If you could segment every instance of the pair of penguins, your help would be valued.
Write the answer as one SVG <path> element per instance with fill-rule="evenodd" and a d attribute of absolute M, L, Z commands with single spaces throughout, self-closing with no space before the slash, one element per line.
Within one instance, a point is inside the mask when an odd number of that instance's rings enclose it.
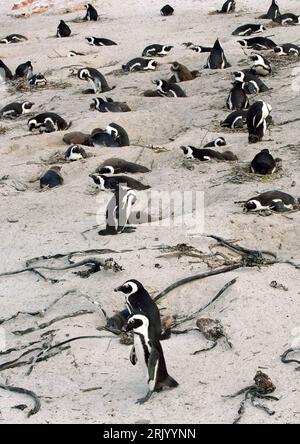
<path fill-rule="evenodd" d="M 56 36 L 59 38 L 63 38 L 70 37 L 71 33 L 71 30 L 69 26 L 62 20 L 61 20 L 58 26 Z M 97 21 L 98 19 L 98 13 L 96 9 L 90 4 L 86 4 L 85 6 L 86 10 L 86 14 L 84 18 L 82 19 L 85 21 Z"/>
<path fill-rule="evenodd" d="M 149 400 L 154 392 L 159 392 L 165 387 L 174 388 L 178 386 L 177 381 L 171 377 L 168 373 L 163 351 L 160 341 L 163 337 L 160 315 L 158 308 L 156 304 L 147 291 L 139 281 L 132 279 L 115 289 L 115 292 L 121 292 L 125 295 L 127 308 L 108 320 L 106 327 L 112 331 L 120 330 L 125 325 L 125 331 L 133 331 L 134 337 L 134 344 L 131 350 L 130 359 L 132 365 L 136 365 L 137 362 L 145 368 L 148 386 L 148 392 L 145 397 L 137 400 L 137 403 L 142 404 Z"/>

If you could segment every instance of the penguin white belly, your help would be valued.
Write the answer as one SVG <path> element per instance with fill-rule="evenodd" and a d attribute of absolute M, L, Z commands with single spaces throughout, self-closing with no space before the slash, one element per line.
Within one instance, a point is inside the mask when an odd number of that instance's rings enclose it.
<path fill-rule="evenodd" d="M 137 361 L 140 365 L 143 371 L 144 375 L 147 379 L 147 383 L 148 381 L 148 367 L 146 364 L 145 359 L 145 355 L 142 341 L 139 335 L 135 334 L 134 335 L 134 344 Z"/>

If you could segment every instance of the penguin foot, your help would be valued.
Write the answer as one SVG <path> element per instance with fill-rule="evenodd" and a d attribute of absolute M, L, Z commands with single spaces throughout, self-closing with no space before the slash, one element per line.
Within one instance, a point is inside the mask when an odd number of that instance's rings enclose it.
<path fill-rule="evenodd" d="M 148 401 L 151 397 L 153 393 L 152 391 L 149 391 L 145 397 L 143 398 L 139 398 L 136 402 L 136 404 L 140 404 L 141 405 Z"/>

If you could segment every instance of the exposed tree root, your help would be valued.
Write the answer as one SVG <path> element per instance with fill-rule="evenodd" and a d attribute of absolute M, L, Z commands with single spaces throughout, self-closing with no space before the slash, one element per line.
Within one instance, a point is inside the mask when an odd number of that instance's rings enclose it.
<path fill-rule="evenodd" d="M 295 359 L 287 359 L 287 356 L 291 353 L 300 352 L 300 348 L 290 348 L 284 352 L 281 356 L 281 361 L 286 364 L 289 363 L 295 363 L 300 364 L 300 361 Z"/>
<path fill-rule="evenodd" d="M 39 412 L 41 405 L 40 399 L 38 397 L 33 391 L 18 387 L 10 386 L 2 384 L 0 384 L 0 388 L 11 392 L 23 394 L 28 396 L 32 398 L 34 402 L 34 407 L 28 412 L 27 417 L 29 417 Z"/>

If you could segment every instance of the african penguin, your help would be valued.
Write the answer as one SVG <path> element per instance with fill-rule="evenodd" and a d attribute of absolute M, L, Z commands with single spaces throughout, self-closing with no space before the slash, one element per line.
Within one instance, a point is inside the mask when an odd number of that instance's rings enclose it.
<path fill-rule="evenodd" d="M 58 166 L 52 166 L 40 179 L 40 188 L 48 187 L 49 188 L 53 188 L 55 187 L 63 184 L 63 178 L 60 172 L 62 167 Z"/>
<path fill-rule="evenodd" d="M 110 88 L 104 76 L 97 70 L 93 68 L 86 67 L 79 70 L 77 74 L 78 78 L 82 80 L 89 81 L 94 92 L 94 93 L 98 93 L 110 91 L 110 90 L 114 89 L 114 87 Z"/>
<path fill-rule="evenodd" d="M 169 78 L 169 83 L 176 83 L 193 80 L 193 79 L 199 75 L 199 71 L 191 71 L 185 66 L 177 62 L 173 62 L 170 69 L 173 74 L 173 75 L 170 80 Z"/>
<path fill-rule="evenodd" d="M 254 74 L 252 70 L 245 70 L 241 71 L 237 71 L 233 73 L 236 82 L 240 82 L 246 84 L 245 90 L 247 94 L 251 94 L 255 93 L 256 94 L 260 92 L 265 92 L 270 90 L 260 78 L 255 74 Z"/>
<path fill-rule="evenodd" d="M 29 131 L 33 131 L 34 129 L 38 129 L 42 132 L 46 132 L 48 133 L 56 131 L 60 131 L 68 129 L 71 125 L 71 122 L 67 123 L 62 117 L 55 113 L 50 112 L 46 112 L 37 115 L 34 117 L 28 120 L 28 125 Z"/>
<path fill-rule="evenodd" d="M 5 107 L 1 109 L 0 114 L 3 117 L 17 117 L 23 114 L 30 112 L 31 109 L 34 104 L 34 103 L 26 101 L 27 102 L 14 102 L 5 106 Z"/>
<path fill-rule="evenodd" d="M 267 122 L 266 120 L 270 114 L 272 109 L 271 105 L 263 101 L 257 101 L 251 105 L 248 111 L 247 118 L 247 124 L 249 136 L 249 143 L 256 143 L 262 140 L 265 134 L 267 127 Z"/>
<path fill-rule="evenodd" d="M 222 6 L 221 10 L 217 11 L 219 13 L 230 13 L 235 11 L 236 3 L 234 0 L 227 0 Z"/>
<path fill-rule="evenodd" d="M 156 57 L 154 56 L 162 57 L 166 55 L 170 52 L 173 47 L 173 46 L 162 45 L 158 44 L 153 44 L 148 46 L 143 50 L 142 57 Z"/>
<path fill-rule="evenodd" d="M 103 162 L 96 170 L 97 173 L 102 174 L 109 174 L 130 173 L 145 173 L 151 171 L 146 167 L 123 159 L 117 158 L 110 158 Z"/>
<path fill-rule="evenodd" d="M 279 212 L 284 212 L 289 211 L 295 208 L 299 203 L 297 199 L 290 195 L 286 193 L 279 191 L 275 190 L 266 192 L 251 198 L 244 204 L 244 212 L 259 211 L 268 209 Z"/>
<path fill-rule="evenodd" d="M 72 50 L 71 49 L 68 53 L 68 57 L 83 56 L 86 54 L 82 53 Z"/>
<path fill-rule="evenodd" d="M 28 80 L 28 82 L 30 86 L 34 86 L 38 87 L 45 86 L 47 83 L 47 81 L 45 77 L 40 73 L 39 73 L 31 76 Z"/>
<path fill-rule="evenodd" d="M 273 21 L 282 25 L 295 25 L 300 24 L 300 16 L 291 13 L 287 13 L 285 14 L 278 14 L 278 16 Z"/>
<path fill-rule="evenodd" d="M 259 17 L 261 19 L 266 19 L 275 20 L 278 16 L 280 14 L 279 7 L 276 0 L 272 0 L 272 2 L 267 13 L 268 14 L 264 14 Z"/>
<path fill-rule="evenodd" d="M 28 39 L 24 36 L 17 34 L 13 34 L 9 35 L 4 38 L 0 39 L 0 44 L 17 43 L 27 41 Z"/>
<path fill-rule="evenodd" d="M 138 57 L 131 60 L 127 63 L 122 65 L 122 69 L 125 71 L 129 72 L 138 71 L 145 71 L 150 70 L 155 71 L 158 65 L 158 64 L 155 60 L 151 59 L 146 59 Z"/>
<path fill-rule="evenodd" d="M 65 38 L 70 36 L 71 34 L 71 30 L 67 24 L 62 20 L 61 20 L 58 26 L 57 30 L 56 37 L 61 38 Z"/>
<path fill-rule="evenodd" d="M 119 148 L 120 146 L 118 142 L 115 138 L 115 136 L 108 133 L 104 130 L 99 128 L 100 129 L 94 129 L 91 134 L 89 138 L 89 140 L 91 144 L 91 146 L 98 147 L 104 147 L 102 146 L 111 147 L 115 147 Z"/>
<path fill-rule="evenodd" d="M 66 133 L 63 137 L 63 142 L 67 144 L 68 145 L 72 144 L 73 145 L 78 145 L 76 144 L 87 146 L 93 146 L 92 143 L 90 134 L 79 132 L 69 132 L 71 133 Z"/>
<path fill-rule="evenodd" d="M 199 45 L 196 45 L 190 42 L 182 44 L 184 45 L 189 49 L 190 49 L 198 53 L 212 53 L 210 52 L 214 49 L 211 47 L 207 47 Z"/>
<path fill-rule="evenodd" d="M 217 39 L 211 52 L 209 56 L 206 64 L 204 68 L 209 69 L 223 69 L 227 68 L 231 66 L 226 59 L 224 52 L 222 48 L 218 39 Z"/>
<path fill-rule="evenodd" d="M 266 31 L 266 29 L 263 25 L 257 24 L 248 24 L 240 26 L 236 29 L 236 30 L 232 32 L 232 35 L 241 36 L 250 36 L 248 35 L 260 33 Z"/>
<path fill-rule="evenodd" d="M 233 87 L 230 92 L 227 99 L 226 104 L 227 108 L 230 110 L 244 110 L 249 108 L 249 101 L 246 94 L 245 89 L 245 85 L 246 84 L 239 81 L 233 83 Z"/>
<path fill-rule="evenodd" d="M 29 79 L 32 77 L 33 73 L 33 69 L 32 65 L 30 61 L 26 61 L 28 62 L 19 65 L 16 69 L 15 74 L 15 78 L 24 78 Z"/>
<path fill-rule="evenodd" d="M 248 111 L 238 110 L 240 111 L 234 111 L 228 115 L 224 121 L 220 122 L 221 127 L 226 127 L 232 129 L 239 129 L 243 128 L 245 124 L 246 124 Z"/>
<path fill-rule="evenodd" d="M 274 48 L 274 52 L 279 55 L 298 56 L 300 55 L 300 46 L 298 46 L 294 44 L 287 43 L 287 44 L 278 45 L 278 46 Z"/>
<path fill-rule="evenodd" d="M 110 98 L 106 98 L 106 102 L 104 99 L 100 98 L 94 98 L 92 103 L 90 106 L 90 110 L 95 111 L 93 110 L 97 110 L 100 112 L 127 112 L 131 111 L 130 107 L 128 106 L 126 102 L 115 102 Z"/>
<path fill-rule="evenodd" d="M 267 175 L 272 174 L 276 171 L 276 162 L 272 155 L 270 153 L 268 149 L 263 149 L 255 156 L 251 163 L 250 169 L 252 173 L 263 175 Z"/>
<path fill-rule="evenodd" d="M 110 134 L 117 142 L 120 146 L 129 146 L 130 144 L 129 137 L 127 133 L 124 128 L 119 125 L 115 123 L 111 123 L 105 128 L 106 133 Z"/>
<path fill-rule="evenodd" d="M 257 50 L 263 50 L 272 49 L 276 47 L 277 46 L 274 42 L 274 41 L 267 37 L 255 37 L 251 38 L 242 40 L 238 40 L 238 42 L 241 46 L 249 49 L 249 48 Z"/>
<path fill-rule="evenodd" d="M 87 158 L 87 154 L 86 152 L 81 146 L 77 145 L 71 145 L 65 152 L 65 160 L 71 161 L 75 161 Z"/>
<path fill-rule="evenodd" d="M 157 85 L 156 86 L 158 92 L 161 96 L 172 97 L 186 97 L 186 94 L 178 84 L 174 83 L 169 83 L 169 82 L 165 80 L 161 80 L 163 79 L 152 82 Z"/>
<path fill-rule="evenodd" d="M 160 391 L 165 387 L 174 388 L 178 386 L 177 381 L 171 377 L 168 373 L 162 347 L 160 343 L 159 338 L 155 331 L 155 325 L 153 325 L 151 320 L 145 313 L 138 313 L 132 315 L 129 319 L 126 327 L 126 331 L 130 331 L 133 330 L 134 336 L 134 345 L 130 354 L 130 361 L 134 366 L 138 361 L 144 368 L 148 386 L 148 392 L 145 397 L 137 400 L 137 404 L 142 404 L 148 401 L 154 392 Z"/>
<path fill-rule="evenodd" d="M 169 16 L 173 15 L 174 11 L 173 7 L 172 7 L 168 4 L 164 6 L 163 6 L 160 11 L 161 15 L 165 16 Z"/>
<path fill-rule="evenodd" d="M 186 159 L 197 159 L 201 161 L 209 161 L 215 159 L 215 160 L 224 161 L 234 161 L 238 160 L 236 156 L 230 151 L 227 151 L 223 153 L 218 152 L 208 148 L 196 148 L 192 146 L 188 145 L 180 147 L 184 154 Z"/>
<path fill-rule="evenodd" d="M 116 45 L 118 44 L 109 39 L 104 38 L 90 37 L 86 37 L 87 42 L 92 46 L 111 46 Z"/>
<path fill-rule="evenodd" d="M 221 137 L 219 137 L 210 142 L 205 145 L 204 144 L 204 148 L 215 147 L 219 147 L 226 146 L 227 144 L 225 138 Z"/>
<path fill-rule="evenodd" d="M 11 71 L 1 59 L 0 61 L 0 82 L 3 83 L 7 81 L 7 80 L 11 80 L 13 79 L 13 75 Z"/>
<path fill-rule="evenodd" d="M 260 76 L 267 76 L 271 74 L 272 73 L 272 69 L 271 64 L 266 58 L 259 54 L 253 54 L 250 56 L 250 60 L 254 62 L 254 65 L 252 65 L 251 70 L 254 73 Z"/>
<path fill-rule="evenodd" d="M 89 175 L 100 190 L 104 191 L 115 190 L 121 185 L 131 189 L 139 191 L 144 190 L 151 188 L 149 185 L 145 185 L 137 180 L 127 176 L 108 176 L 101 174 L 94 173 Z"/>
<path fill-rule="evenodd" d="M 85 14 L 84 20 L 89 21 L 97 21 L 98 19 L 98 13 L 96 9 L 89 3 L 85 5 L 86 10 L 86 16 Z"/>

